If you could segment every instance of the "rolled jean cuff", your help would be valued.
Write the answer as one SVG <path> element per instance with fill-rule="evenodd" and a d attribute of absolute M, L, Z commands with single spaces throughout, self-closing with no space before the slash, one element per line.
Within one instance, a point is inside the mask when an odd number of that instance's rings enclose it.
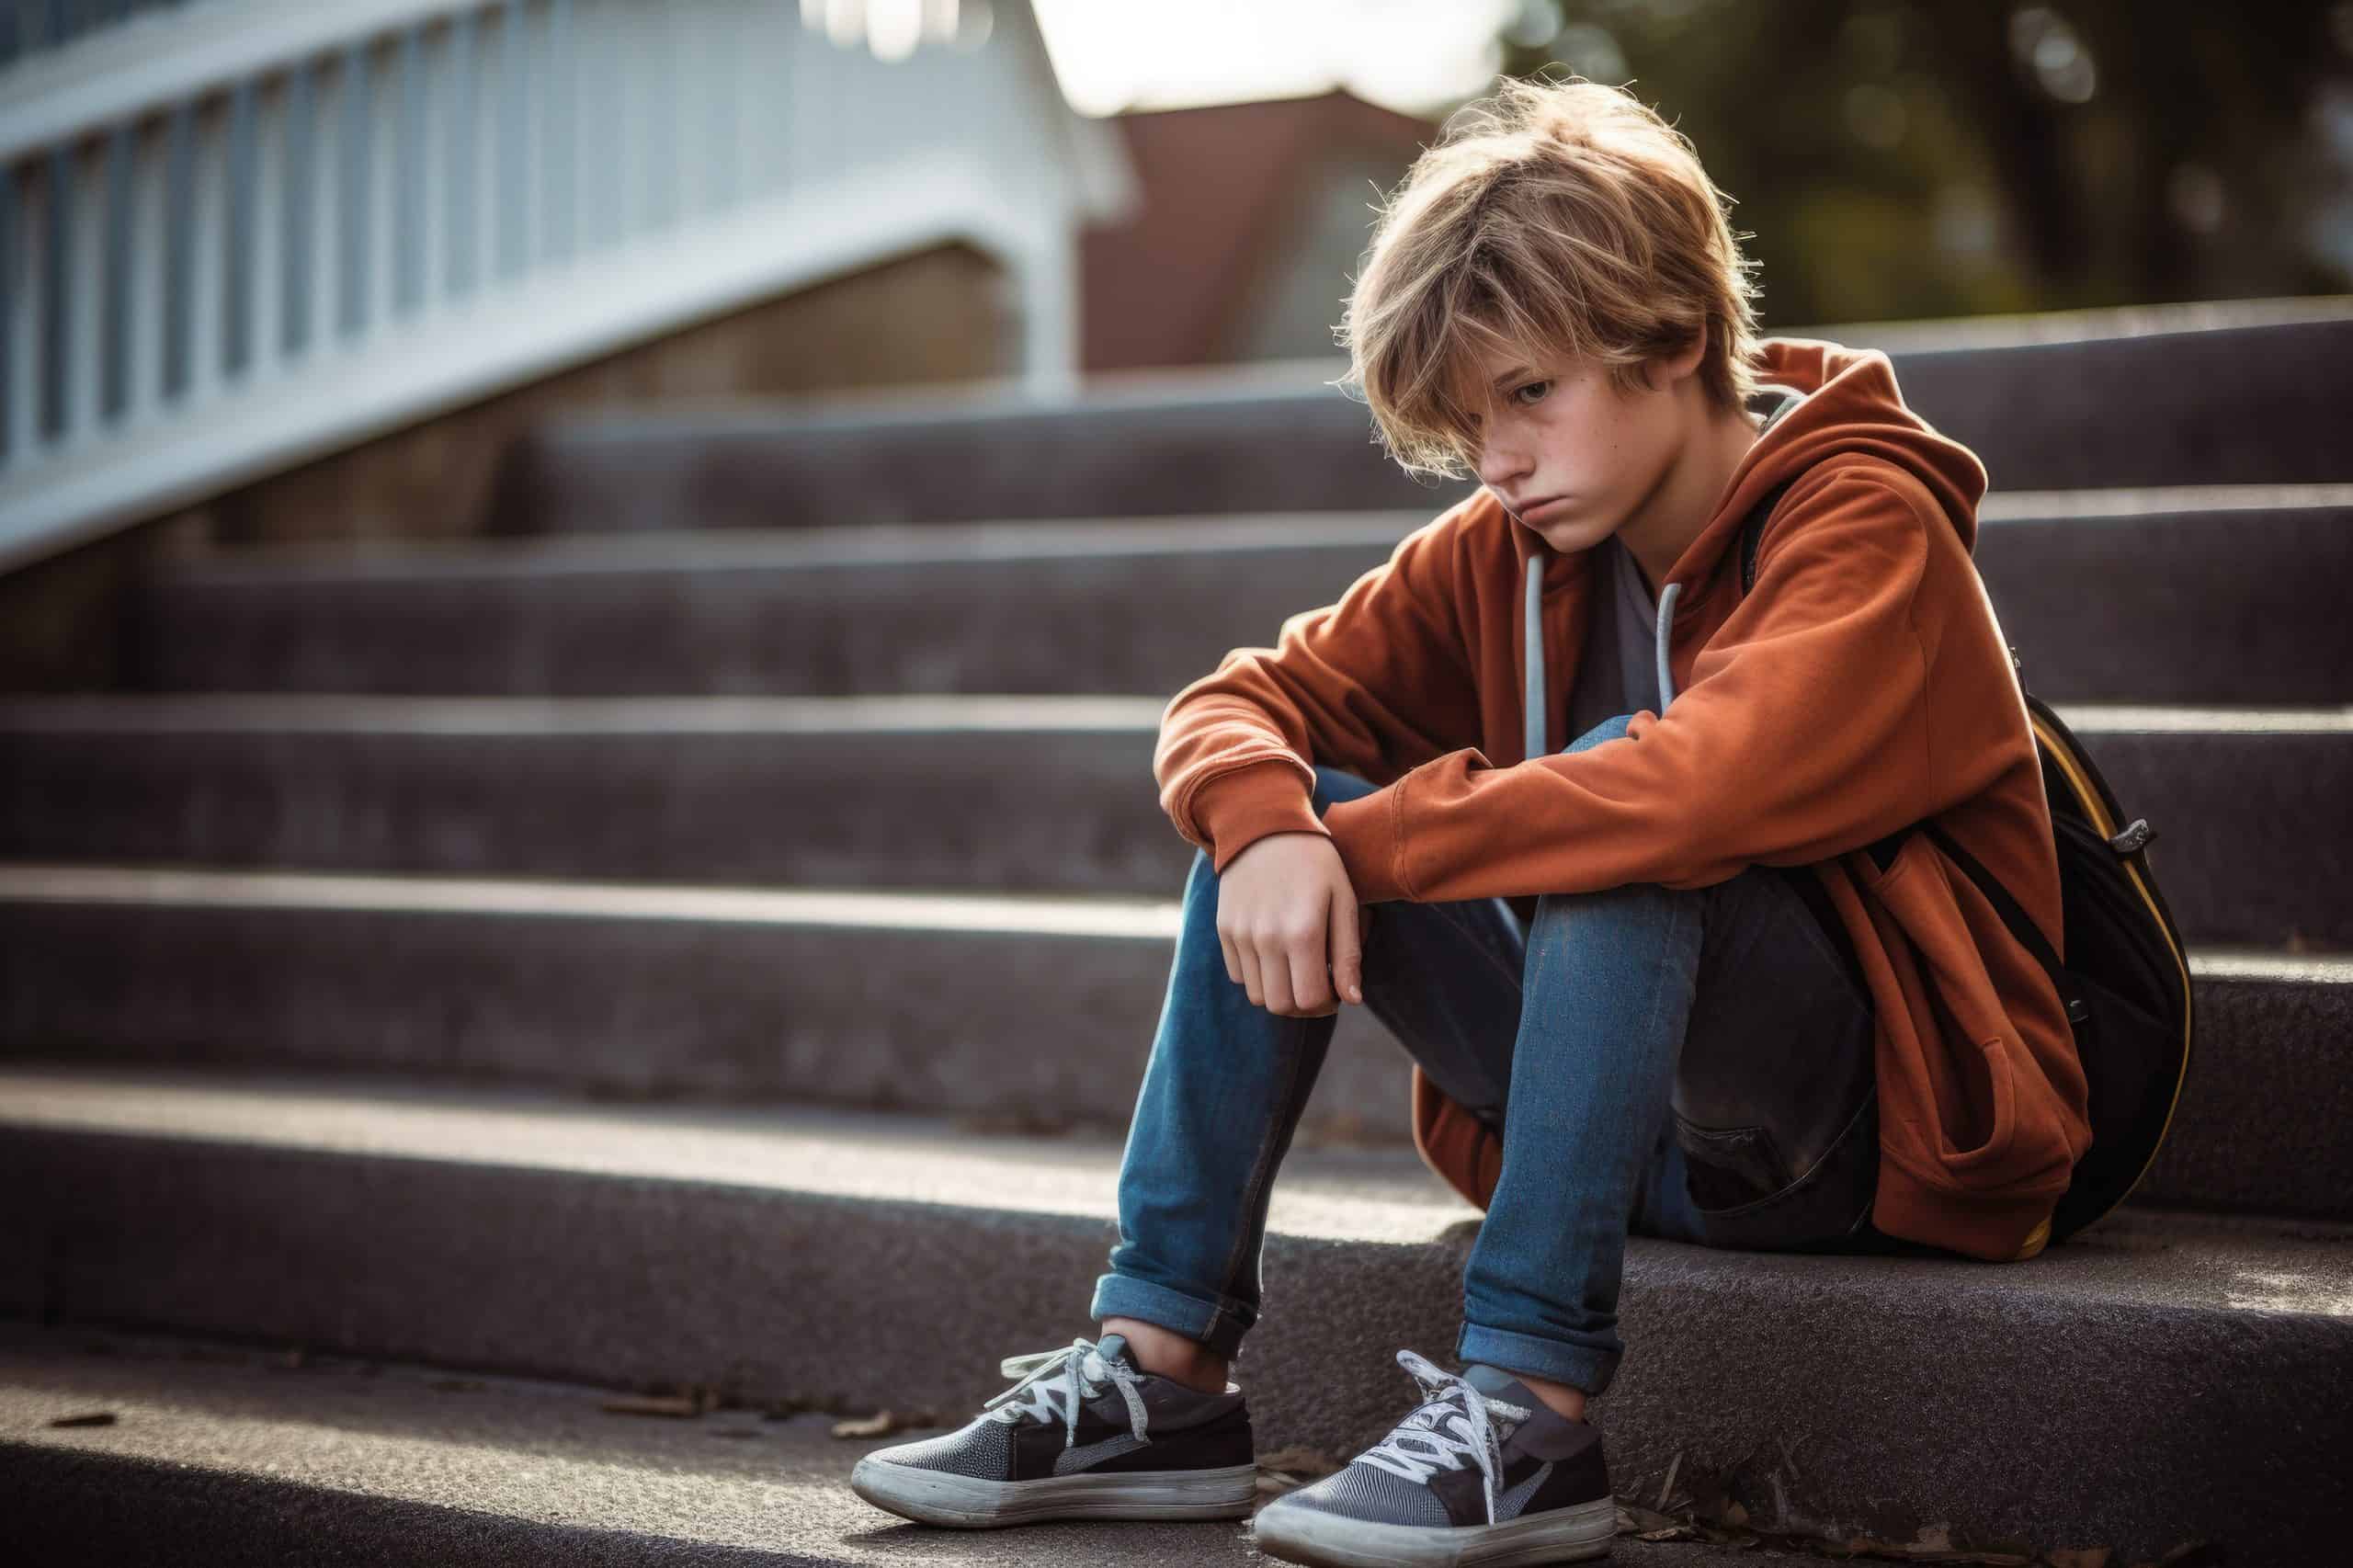
<path fill-rule="evenodd" d="M 1250 1324 L 1232 1308 L 1191 1296 L 1168 1287 L 1117 1272 L 1099 1276 L 1089 1315 L 1098 1323 L 1110 1316 L 1131 1317 L 1161 1326 L 1199 1342 L 1208 1351 L 1230 1361 L 1238 1358 L 1242 1339 Z"/>
<path fill-rule="evenodd" d="M 1478 1361 L 1519 1374 L 1529 1374 L 1581 1389 L 1590 1395 L 1604 1393 L 1615 1375 L 1623 1353 L 1539 1337 L 1466 1323 L 1458 1340 L 1457 1358 L 1465 1365 Z"/>

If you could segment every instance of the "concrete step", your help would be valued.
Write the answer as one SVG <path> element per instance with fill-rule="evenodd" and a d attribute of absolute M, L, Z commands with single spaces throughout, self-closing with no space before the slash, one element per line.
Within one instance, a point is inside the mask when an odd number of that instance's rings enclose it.
<path fill-rule="evenodd" d="M 1177 908 L 1170 902 L 41 866 L 0 867 L 0 1054 L 18 1059 L 318 1067 L 387 1074 L 427 1071 L 549 1085 L 605 1096 L 767 1096 L 1124 1128 L 1162 1008 Z M 2151 1202 L 2353 1219 L 2353 960 L 2207 949 L 2193 955 L 2200 1040 L 2166 1147 L 2139 1191 Z M 1399 1140 L 1404 1131 L 1404 1055 L 1369 1013 L 1348 1006 L 1308 1114 L 1312 1137 Z"/>
<path fill-rule="evenodd" d="M 138 597 L 127 684 L 159 690 L 519 695 L 1174 693 L 1236 646 L 1271 644 L 1291 613 L 1331 602 L 1432 511 L 689 534 L 243 551 L 168 568 Z M 1988 506 L 1976 554 L 2007 640 L 2022 654 L 2029 687 L 2048 700 L 2277 705 L 2344 702 L 2353 635 L 2335 589 L 2353 573 L 2353 485 L 2008 496 Z"/>
<path fill-rule="evenodd" d="M 863 1453 L 941 1429 L 911 1426 L 882 1439 L 835 1438 L 828 1414 L 788 1414 L 715 1390 L 716 1405 L 696 1416 L 652 1420 L 606 1410 L 611 1389 L 203 1339 L 0 1322 L 0 1481 L 17 1506 L 0 1520 L 0 1551 L 57 1568 L 182 1565 L 197 1545 L 208 1568 L 319 1562 L 407 1568 L 676 1564 L 684 1568 L 939 1563 L 1052 1562 L 1080 1568 L 1265 1562 L 1241 1523 L 1047 1524 L 1000 1533 L 927 1530 L 872 1508 L 847 1490 L 847 1471 Z M 1820 1558 L 1769 1543 L 1637 1540 L 1658 1516 L 1630 1497 L 1613 1553 L 1633 1568 L 1705 1568 L 1740 1556 L 1795 1563 Z M 53 1427 L 51 1421 L 102 1412 L 116 1418 L 106 1426 Z M 1280 1472 L 1269 1466 L 1263 1488 L 1277 1495 Z"/>
<path fill-rule="evenodd" d="M 622 1385 L 713 1383 L 755 1402 L 788 1395 L 968 1411 L 1000 1387 L 995 1359 L 1090 1331 L 1083 1312 L 1109 1240 L 1117 1146 L 1081 1140 L 972 1140 L 930 1122 L 771 1111 L 614 1111 L 421 1087 L 367 1096 L 322 1084 L 15 1072 L 0 1075 L 0 1234 L 17 1253 L 0 1307 L 61 1325 L 108 1324 Z M 1634 1238 L 1620 1312 L 1629 1355 L 1595 1407 L 1621 1498 L 1730 1497 L 1760 1524 L 1836 1539 L 2112 1549 L 2129 1562 L 2201 1537 L 2254 1563 L 2335 1562 L 2353 1429 L 2353 1230 L 2129 1210 L 2025 1264 L 1742 1253 Z M 1443 1357 L 1453 1342 L 1474 1214 L 1403 1155 L 1300 1153 L 1277 1186 L 1267 1264 L 1268 1312 L 1239 1366 L 1262 1442 L 1352 1454 L 1388 1428 L 1409 1393 L 1391 1358 L 1400 1346 Z M 463 1442 L 440 1448 L 444 1469 L 497 1470 Z M 318 1467 L 365 1468 L 311 1435 Z M 959 1334 L 940 1333 L 939 1305 L 953 1293 Z M 733 1460 L 704 1461 L 733 1485 Z"/>
<path fill-rule="evenodd" d="M 1157 699 L 449 699 L 202 695 L 0 699 L 0 857 L 74 860 L 689 881 L 1175 894 L 1192 854 L 1160 812 L 1149 766 L 1163 705 Z M 2284 948 L 2353 948 L 2353 838 L 2340 804 L 2353 796 L 2353 710 L 2068 707 L 2062 709 L 2131 812 L 2157 825 L 2153 862 L 2188 940 Z"/>
<path fill-rule="evenodd" d="M 17 1562 L 119 1568 L 201 1561 L 209 1566 L 327 1562 L 427 1568 L 668 1564 L 690 1568 L 901 1563 L 912 1553 L 942 1564 L 1044 1561 L 1109 1567 L 1261 1562 L 1241 1523 L 1040 1526 L 1009 1535 L 959 1537 L 906 1524 L 863 1503 L 846 1485 L 850 1465 L 883 1441 L 835 1439 L 822 1413 L 766 1419 L 759 1409 L 720 1408 L 693 1418 L 649 1419 L 605 1412 L 610 1390 L 345 1358 L 287 1355 L 229 1343 L 0 1323 L 0 1482 L 14 1504 L 0 1523 L 0 1550 Z M 1737 1549 L 1688 1544 L 1638 1562 L 1709 1562 Z M 103 1411 L 110 1426 L 55 1428 L 51 1420 Z"/>
<path fill-rule="evenodd" d="M 541 427 L 509 452 L 494 514 L 509 529 L 572 531 L 975 520 L 1443 505 L 1465 485 L 1416 486 L 1381 454 L 1367 409 L 1330 386 L 1346 366 L 1338 361 L 1096 379 L 1074 397 L 1042 401 L 1017 388 L 720 411 L 585 416 Z M 1828 330 L 1839 341 L 1887 349 L 1910 404 L 1984 458 L 1996 484 L 2010 489 L 2352 480 L 2335 411 L 2353 400 L 2353 301 L 2322 299 Z"/>

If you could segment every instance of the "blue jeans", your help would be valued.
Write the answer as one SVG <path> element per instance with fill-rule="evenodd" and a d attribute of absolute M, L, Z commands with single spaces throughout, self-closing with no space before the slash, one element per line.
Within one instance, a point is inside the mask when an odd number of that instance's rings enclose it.
<path fill-rule="evenodd" d="M 1794 1250 L 1904 1250 L 1868 1224 L 1879 1159 L 1871 1004 L 1853 959 L 1799 889 L 1807 870 L 1758 866 L 1702 890 L 1644 884 L 1541 898 L 1527 930 L 1503 899 L 1370 905 L 1363 937 L 1364 1002 L 1447 1095 L 1502 1132 L 1501 1175 L 1466 1267 L 1464 1324 L 1456 1355 L 1602 1392 L 1624 1353 L 1615 1324 L 1625 1242 L 1630 1232 L 1709 1245 Z M 1163 1011 L 1129 1133 L 1119 1185 L 1120 1233 L 1090 1312 L 1163 1324 L 1231 1358 L 1261 1312 L 1260 1259 L 1272 1183 L 1324 1061 L 1337 1017 L 1286 1018 L 1257 1005 L 1226 973 L 1215 927 L 1218 882 L 1207 854 L 1196 854 Z M 1319 767 L 1313 809 L 1372 792 L 1362 778 Z M 1624 735 L 1625 716 L 1599 724 L 1565 749 L 1577 752 Z"/>

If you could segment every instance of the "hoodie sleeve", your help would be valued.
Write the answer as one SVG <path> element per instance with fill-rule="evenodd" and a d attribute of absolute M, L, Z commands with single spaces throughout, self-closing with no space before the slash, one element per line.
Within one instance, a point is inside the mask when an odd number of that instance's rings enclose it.
<path fill-rule="evenodd" d="M 1978 792 L 2009 757 L 1932 758 L 1926 701 L 1929 668 L 1948 637 L 1973 638 L 2006 679 L 2010 669 L 1963 543 L 1925 490 L 1901 471 L 1850 464 L 1801 483 L 1761 542 L 1756 582 L 1694 663 L 1692 677 L 1664 715 L 1638 712 L 1623 738 L 1496 768 L 1476 750 L 1458 750 L 1418 767 L 1379 793 L 1331 806 L 1324 819 L 1360 899 L 1436 901 L 1590 891 L 1643 881 L 1691 889 L 1724 881 L 1754 862 L 1801 865 L 1850 851 Z"/>
<path fill-rule="evenodd" d="M 1154 763 L 1163 809 L 1186 840 L 1209 852 L 1218 872 L 1256 839 L 1281 831 L 1327 832 L 1311 804 L 1315 765 L 1331 766 L 1382 783 L 1458 744 L 1463 725 L 1479 710 L 1456 609 L 1459 504 L 1399 541 L 1388 561 L 1361 575 L 1335 604 L 1292 615 L 1281 626 L 1275 647 L 1235 648 L 1209 674 L 1178 691 L 1164 711 Z"/>

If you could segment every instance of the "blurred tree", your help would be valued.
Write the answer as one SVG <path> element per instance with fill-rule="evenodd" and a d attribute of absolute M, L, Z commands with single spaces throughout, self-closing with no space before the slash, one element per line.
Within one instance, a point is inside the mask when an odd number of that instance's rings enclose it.
<path fill-rule="evenodd" d="M 1689 134 L 1762 264 L 1762 311 L 1775 325 L 2325 291 L 2353 287 L 2345 213 L 2353 131 L 2353 5 L 2342 0 L 2276 0 L 2239 6 L 2198 0 L 2081 0 L 2011 6 L 1948 0 L 1529 0 L 1503 35 L 1507 72 L 1579 75 L 1629 86 Z"/>

